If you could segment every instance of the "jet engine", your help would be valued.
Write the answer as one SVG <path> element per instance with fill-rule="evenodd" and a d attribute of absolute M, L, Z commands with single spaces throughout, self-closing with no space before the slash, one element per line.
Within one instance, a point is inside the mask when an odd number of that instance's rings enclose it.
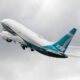
<path fill-rule="evenodd" d="M 2 31 L 0 34 L 0 35 L 4 40 L 8 42 L 13 42 L 11 41 L 16 42 L 17 42 L 21 44 L 21 47 L 25 50 L 26 47 L 27 49 L 27 45 L 25 45 L 25 43 L 22 38 L 21 39 L 18 35 L 14 35 L 7 31 Z"/>
<path fill-rule="evenodd" d="M 8 37 L 10 37 L 10 33 L 6 31 L 2 31 L 0 34 L 1 37 L 8 42 L 12 42 L 12 40 Z"/>

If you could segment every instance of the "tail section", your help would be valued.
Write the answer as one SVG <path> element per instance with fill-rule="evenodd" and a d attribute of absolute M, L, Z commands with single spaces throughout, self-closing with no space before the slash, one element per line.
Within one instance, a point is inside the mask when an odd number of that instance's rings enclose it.
<path fill-rule="evenodd" d="M 65 52 L 71 41 L 73 37 L 77 30 L 76 28 L 73 28 L 70 32 L 63 37 L 57 42 L 54 44 L 53 45 L 54 47 L 60 51 L 60 52 L 65 53 Z"/>

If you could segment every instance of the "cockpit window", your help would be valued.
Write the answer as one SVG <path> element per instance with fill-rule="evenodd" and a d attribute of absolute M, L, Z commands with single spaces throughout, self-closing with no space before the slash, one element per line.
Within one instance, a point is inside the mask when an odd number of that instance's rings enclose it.
<path fill-rule="evenodd" d="M 2 23 L 3 29 L 11 33 L 11 34 L 16 35 L 16 33 L 10 28 L 8 28 L 10 27 Z"/>

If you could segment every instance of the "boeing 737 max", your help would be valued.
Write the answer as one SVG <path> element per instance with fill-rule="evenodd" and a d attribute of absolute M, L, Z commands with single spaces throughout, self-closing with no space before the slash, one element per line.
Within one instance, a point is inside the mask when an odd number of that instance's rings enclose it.
<path fill-rule="evenodd" d="M 45 55 L 51 56 L 54 57 L 63 58 L 67 58 L 68 57 L 65 53 L 65 52 L 73 37 L 76 31 L 76 29 L 74 28 L 67 34 L 58 41 L 55 43 L 50 42 L 44 39 L 44 38 L 33 32 L 29 29 L 21 24 L 13 20 L 9 19 L 5 19 L 1 21 L 1 24 L 3 28 L 3 30 L 0 34 L 1 37 L 8 42 L 14 41 L 15 42 L 19 42 L 24 50 L 26 48 L 28 47 L 32 49 L 30 50 L 33 51 L 35 50 Z"/>

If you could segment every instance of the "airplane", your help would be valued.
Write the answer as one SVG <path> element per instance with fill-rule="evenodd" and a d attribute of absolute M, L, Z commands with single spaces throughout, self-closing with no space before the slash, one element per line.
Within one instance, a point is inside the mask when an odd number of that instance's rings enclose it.
<path fill-rule="evenodd" d="M 30 48 L 32 52 L 33 51 L 35 50 L 42 54 L 53 57 L 60 58 L 68 58 L 68 57 L 65 53 L 73 37 L 77 30 L 76 28 L 71 29 L 69 32 L 70 33 L 68 33 L 58 41 L 55 43 L 48 41 L 41 36 L 36 33 L 32 31 L 26 27 L 19 23 L 14 20 L 10 19 L 5 19 L 1 21 L 1 24 L 3 28 L 3 30 L 0 34 L 1 37 L 8 42 L 12 42 L 12 41 L 20 43 L 21 47 L 25 50 L 25 48 Z"/>

